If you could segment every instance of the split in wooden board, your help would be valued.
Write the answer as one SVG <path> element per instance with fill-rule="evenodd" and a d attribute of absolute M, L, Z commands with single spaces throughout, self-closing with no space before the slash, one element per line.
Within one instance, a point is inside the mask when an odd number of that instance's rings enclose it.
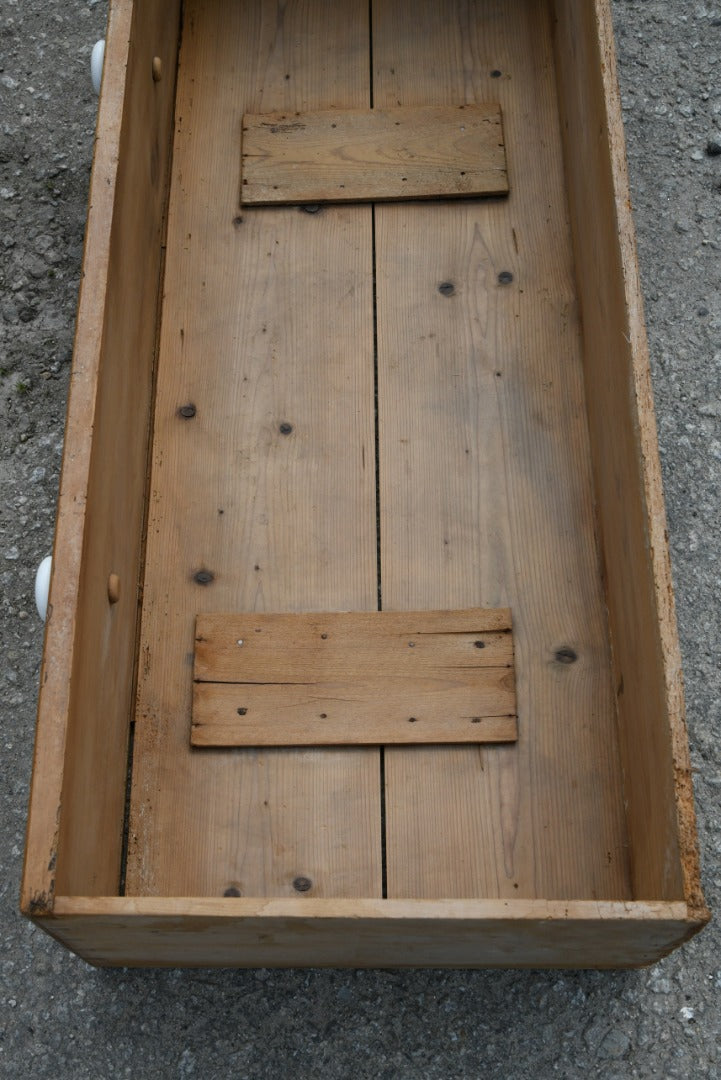
<path fill-rule="evenodd" d="M 192 744 L 198 746 L 381 745 L 385 744 L 514 742 L 518 736 L 510 613 L 506 610 L 472 610 L 448 612 L 364 612 L 298 615 L 198 615 L 196 627 Z"/>
<path fill-rule="evenodd" d="M 241 203 L 246 206 L 302 203 L 388 201 L 427 198 L 444 198 L 508 194 L 508 182 L 500 107 L 496 104 L 450 106 L 246 114 L 243 118 Z"/>

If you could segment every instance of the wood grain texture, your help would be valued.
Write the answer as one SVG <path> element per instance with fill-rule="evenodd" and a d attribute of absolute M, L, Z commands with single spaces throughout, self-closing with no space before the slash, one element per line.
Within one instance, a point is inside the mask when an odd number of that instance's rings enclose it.
<path fill-rule="evenodd" d="M 557 0 L 554 6 L 556 51 L 578 285 L 585 330 L 585 370 L 593 462 L 613 652 L 634 897 L 685 898 L 701 919 L 708 917 L 701 887 L 680 659 L 647 344 L 629 190 L 610 10 L 607 0 L 583 5 Z"/>
<path fill-rule="evenodd" d="M 389 748 L 385 756 L 389 897 L 463 897 L 624 898 L 630 896 L 607 626 L 596 542 L 581 355 L 582 350 L 565 195 L 548 10 L 534 1 L 400 2 L 373 5 L 374 104 L 378 107 L 501 101 L 510 180 L 510 198 L 499 202 L 382 206 L 375 211 L 377 253 L 381 574 L 385 609 L 507 605 L 513 609 L 520 741 L 514 747 L 415 749 Z"/>
<path fill-rule="evenodd" d="M 110 893 L 119 887 L 128 731 L 134 700 L 133 679 L 149 433 L 172 118 L 180 4 L 174 1 L 162 7 L 115 0 L 110 9 L 104 79 L 99 110 L 57 517 L 52 580 L 40 690 L 35 755 L 21 902 L 25 912 L 51 908 L 54 891 Z M 109 605 L 107 587 L 110 572 L 118 574 L 123 586 L 118 604 Z M 160 83 L 152 82 L 152 56 L 162 56 L 168 76 Z"/>
<path fill-rule="evenodd" d="M 194 678 L 206 682 L 237 682 L 241 667 L 244 681 L 262 681 L 272 670 L 283 674 L 287 680 L 299 681 L 308 675 L 311 665 L 331 681 L 347 678 L 352 671 L 365 677 L 376 675 L 430 678 L 442 676 L 450 666 L 462 670 L 474 670 L 480 667 L 511 667 L 514 661 L 510 610 L 477 609 L 458 611 L 402 612 L 357 612 L 293 614 L 204 614 L 196 619 Z"/>
<path fill-rule="evenodd" d="M 259 616 L 199 616 L 196 625 L 195 678 L 191 740 L 193 746 L 293 746 L 508 742 L 516 740 L 515 686 L 509 612 L 461 611 L 457 612 L 284 614 Z"/>
<path fill-rule="evenodd" d="M 375 746 L 388 745 L 513 743 L 518 737 L 512 674 L 504 669 L 482 668 L 473 678 L 463 673 L 441 679 L 379 679 L 367 682 L 310 682 L 299 686 L 272 682 L 264 685 L 196 683 L 194 687 L 191 744 L 196 747 L 329 746 Z"/>
<path fill-rule="evenodd" d="M 228 887 L 256 895 L 295 895 L 294 880 L 306 878 L 314 895 L 380 895 L 381 887 L 379 756 L 375 749 L 193 752 L 189 744 L 195 615 L 202 611 L 374 609 L 376 603 L 371 226 L 369 207 L 330 208 L 316 215 L 283 209 L 238 213 L 240 126 L 244 111 L 367 107 L 369 98 L 367 5 L 355 0 L 337 9 L 313 2 L 227 4 L 221 0 L 193 0 L 186 4 L 178 81 L 175 143 L 153 456 L 126 891 L 133 894 L 222 896 Z"/>
<path fill-rule="evenodd" d="M 497 104 L 451 106 L 284 113 L 249 115 L 243 117 L 241 203 L 247 205 L 396 200 L 506 194 L 508 187 L 501 117 Z"/>
<path fill-rule="evenodd" d="M 94 899 L 58 897 L 56 917 L 42 920 L 43 927 L 92 963 L 103 965 L 198 967 L 318 966 L 343 967 L 624 967 L 644 965 L 659 959 L 700 929 L 685 903 L 648 903 L 505 901 L 272 900 L 232 899 Z"/>

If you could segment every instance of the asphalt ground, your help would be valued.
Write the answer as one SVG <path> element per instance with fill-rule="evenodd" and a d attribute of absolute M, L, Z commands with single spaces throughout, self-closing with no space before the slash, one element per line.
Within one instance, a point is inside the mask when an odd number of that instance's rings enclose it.
<path fill-rule="evenodd" d="M 156 1077 L 492 1078 L 599 1077 L 701 1078 L 721 1076 L 721 950 L 717 923 L 656 967 L 634 972 L 99 971 L 86 966 L 20 917 L 18 901 L 42 634 L 32 599 L 35 567 L 51 548 L 96 107 L 88 76 L 90 49 L 105 27 L 106 0 L 0 0 L 0 639 L 1 811 L 0 856 L 0 1076 L 41 1078 Z M 721 512 L 721 3 L 692 0 L 614 0 L 614 11 L 634 207 L 644 290 L 684 667 L 705 889 L 712 911 L 721 908 L 721 789 L 720 556 Z"/>

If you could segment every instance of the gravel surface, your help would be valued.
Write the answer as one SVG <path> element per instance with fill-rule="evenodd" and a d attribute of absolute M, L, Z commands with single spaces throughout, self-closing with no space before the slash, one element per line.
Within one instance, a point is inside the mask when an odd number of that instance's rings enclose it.
<path fill-rule="evenodd" d="M 0 1075 L 35 1078 L 136 1077 L 513 1077 L 696 1078 L 721 1076 L 721 950 L 717 923 L 654 969 L 628 973 L 446 972 L 102 972 L 90 968 L 22 920 L 17 911 L 42 633 L 32 602 L 34 569 L 51 545 L 96 106 L 87 75 L 91 44 L 104 32 L 105 0 L 0 0 L 0 606 L 2 741 L 0 912 L 3 946 L 0 968 Z M 614 8 L 633 192 L 649 332 L 684 663 L 706 894 L 712 910 L 721 908 L 721 820 L 719 622 L 721 531 L 721 235 L 721 0 L 615 0 Z"/>

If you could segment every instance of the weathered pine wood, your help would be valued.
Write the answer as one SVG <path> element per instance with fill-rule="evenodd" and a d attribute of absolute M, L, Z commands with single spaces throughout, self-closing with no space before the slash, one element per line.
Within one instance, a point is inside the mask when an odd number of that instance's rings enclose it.
<path fill-rule="evenodd" d="M 464 611 L 397 614 L 384 612 L 253 616 L 199 616 L 196 625 L 195 679 L 191 743 L 196 746 L 292 746 L 510 742 L 517 738 L 511 629 L 499 633 L 498 626 L 510 627 L 509 612 Z"/>
<path fill-rule="evenodd" d="M 156 331 L 173 107 L 180 4 L 174 0 L 164 6 L 116 0 L 111 7 L 107 38 L 106 70 L 99 110 L 57 517 L 53 571 L 40 690 L 34 766 L 21 903 L 26 913 L 50 910 L 55 891 L 108 894 L 117 890 L 120 874 L 129 723 L 133 707 L 138 591 Z M 109 605 L 108 578 L 113 572 L 122 583 L 119 603 Z M 159 83 L 152 79 L 153 56 L 161 56 L 165 74 Z"/>
<path fill-rule="evenodd" d="M 502 101 L 513 182 L 508 203 L 417 207 L 332 208 L 312 216 L 278 209 L 237 215 L 239 114 L 246 111 L 366 107 L 369 47 L 364 5 L 188 0 L 181 65 L 149 517 L 128 876 L 132 897 L 117 898 L 126 740 L 142 515 L 165 168 L 178 8 L 113 0 L 88 227 L 40 704 L 22 905 L 41 927 L 91 962 L 104 965 L 621 967 L 652 963 L 697 932 L 708 919 L 699 879 L 680 673 L 646 350 L 628 197 L 608 2 L 462 0 L 378 3 L 373 13 L 376 105 Z M 519 679 L 520 740 L 514 747 L 386 749 L 389 900 L 381 899 L 379 756 L 368 751 L 196 751 L 188 745 L 196 612 L 238 612 L 374 609 L 379 581 L 391 621 L 417 607 L 512 606 Z M 381 568 L 375 573 L 372 249 L 377 251 Z M 548 15 L 552 13 L 574 251 L 586 334 L 583 350 L 576 306 Z M 148 94 L 144 81 L 155 54 L 163 57 L 163 77 Z M 109 574 L 119 578 L 119 602 L 108 604 Z M 627 799 L 630 868 L 624 847 L 623 795 Z M 498 651 L 511 636 L 488 626 Z"/>
<path fill-rule="evenodd" d="M 500 109 L 494 104 L 471 105 L 284 113 L 249 115 L 243 117 L 241 203 L 247 205 L 396 200 L 506 194 L 508 184 Z"/>
<path fill-rule="evenodd" d="M 585 328 L 585 368 L 593 466 L 615 668 L 615 679 L 634 896 L 687 900 L 700 919 L 708 917 L 700 883 L 692 784 L 684 714 L 683 689 L 649 363 L 629 191 L 620 100 L 616 76 L 612 25 L 608 0 L 585 4 L 554 0 L 555 39 L 567 178 L 579 292 Z"/>
<path fill-rule="evenodd" d="M 58 897 L 55 918 L 43 919 L 44 928 L 96 965 L 205 967 L 209 966 L 454 967 L 624 967 L 644 965 L 662 957 L 700 928 L 685 903 L 638 903 L 524 900 L 497 901 L 279 900 L 227 899 L 94 899 Z"/>
<path fill-rule="evenodd" d="M 298 686 L 280 684 L 252 685 L 197 683 L 194 688 L 191 742 L 195 747 L 330 746 L 376 746 L 394 744 L 472 744 L 516 742 L 517 734 L 514 687 L 508 685 L 512 674 L 502 669 L 484 668 L 473 678 L 463 674 L 441 680 L 419 679 L 381 679 L 365 683 L 314 683 Z"/>
<path fill-rule="evenodd" d="M 188 0 L 185 16 L 179 76 L 145 581 L 127 879 L 129 894 L 222 896 L 228 888 L 256 896 L 295 895 L 298 879 L 316 895 L 381 895 L 379 753 L 372 749 L 197 752 L 189 745 L 195 615 L 200 611 L 373 609 L 376 604 L 371 208 L 332 207 L 315 216 L 292 209 L 238 213 L 240 126 L 244 111 L 365 107 L 369 104 L 368 9 L 360 0 L 333 7 L 317 2 L 227 4 L 224 0 Z"/>
<path fill-rule="evenodd" d="M 261 681 L 275 671 L 289 681 L 300 681 L 316 668 L 329 681 L 345 679 L 351 674 L 439 678 L 451 667 L 463 670 L 484 667 L 510 668 L 514 662 L 510 610 L 473 609 L 461 611 L 313 613 L 309 614 L 204 614 L 196 619 L 194 679 L 207 682 L 238 682 L 241 667 L 244 681 Z"/>
<path fill-rule="evenodd" d="M 376 2 L 373 13 L 374 104 L 378 107 L 468 103 L 493 99 L 501 103 L 510 176 L 508 201 L 376 207 L 382 605 L 390 609 L 508 605 L 513 610 L 520 741 L 513 747 L 387 749 L 385 759 L 389 897 L 457 897 L 622 898 L 630 896 L 607 626 L 596 542 L 581 355 L 581 330 L 575 298 L 548 11 L 534 0 L 513 3 L 401 0 L 391 5 Z"/>

